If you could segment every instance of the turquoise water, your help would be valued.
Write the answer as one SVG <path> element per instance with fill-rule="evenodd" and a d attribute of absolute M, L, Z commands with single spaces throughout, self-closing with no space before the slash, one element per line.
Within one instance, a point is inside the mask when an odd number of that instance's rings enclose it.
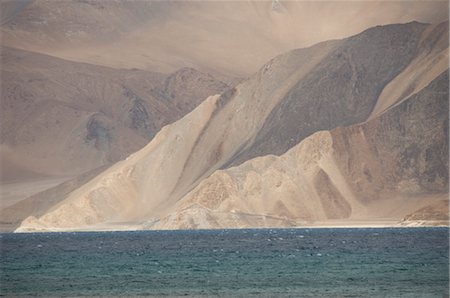
<path fill-rule="evenodd" d="M 449 230 L 445 228 L 396 228 L 392 229 L 282 229 L 118 232 L 27 234 L 1 234 L 1 296 L 186 296 L 257 297 L 448 297 L 449 275 Z"/>

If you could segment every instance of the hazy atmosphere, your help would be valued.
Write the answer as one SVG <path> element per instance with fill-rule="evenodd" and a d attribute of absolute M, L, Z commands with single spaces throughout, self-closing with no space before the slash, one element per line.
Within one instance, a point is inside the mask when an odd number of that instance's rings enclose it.
<path fill-rule="evenodd" d="M 258 70 L 268 60 L 281 53 L 297 48 L 305 47 L 327 40 L 348 37 L 373 26 L 414 21 L 429 23 L 438 23 L 448 19 L 448 2 L 428 1 L 379 1 L 346 2 L 342 1 L 238 1 L 96 1 L 33 1 L 13 18 L 2 15 L 3 20 L 12 20 L 2 26 L 2 44 L 71 60 L 122 68 L 138 68 L 169 73 L 183 67 L 190 67 L 218 74 L 246 77 Z M 18 7 L 23 1 L 6 1 L 1 5 Z M 6 12 L 16 13 L 11 7 Z"/>
<path fill-rule="evenodd" d="M 0 296 L 103 296 L 344 297 L 448 297 L 449 155 L 449 1 L 237 1 L 1 0 L 0 87 L 0 233 L 2 265 Z"/>

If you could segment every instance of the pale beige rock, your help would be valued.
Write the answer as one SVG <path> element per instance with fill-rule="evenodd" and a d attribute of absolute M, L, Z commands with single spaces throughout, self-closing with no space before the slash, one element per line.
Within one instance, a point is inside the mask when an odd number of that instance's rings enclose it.
<path fill-rule="evenodd" d="M 445 134 L 445 128 L 448 123 L 448 76 L 444 72 L 396 106 L 388 107 L 381 115 L 366 122 L 314 133 L 280 156 L 269 155 L 253 158 L 235 167 L 227 168 L 235 156 L 252 144 L 271 111 L 284 97 L 287 91 L 341 44 L 339 40 L 292 52 L 273 59 L 249 80 L 221 95 L 210 97 L 192 112 L 174 124 L 164 127 L 146 147 L 113 166 L 77 189 L 43 215 L 26 219 L 16 231 L 43 230 L 105 229 L 105 226 L 117 227 L 118 223 L 131 223 L 146 229 L 207 228 L 319 225 L 325 223 L 358 224 L 362 222 L 398 222 L 406 215 L 437 200 L 432 194 L 448 194 L 448 159 L 444 160 L 448 151 L 448 138 Z M 426 78 L 435 69 L 419 68 Z"/>

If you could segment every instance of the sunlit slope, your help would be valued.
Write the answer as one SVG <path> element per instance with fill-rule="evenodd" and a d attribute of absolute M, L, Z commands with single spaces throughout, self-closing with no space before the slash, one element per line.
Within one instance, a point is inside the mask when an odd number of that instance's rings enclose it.
<path fill-rule="evenodd" d="M 164 128 L 147 146 L 78 188 L 43 215 L 29 217 L 19 230 L 48 229 L 95 229 L 100 225 L 133 222 L 139 227 L 158 228 L 236 227 L 241 226 L 285 226 L 327 220 L 342 220 L 386 217 L 397 220 L 428 202 L 418 195 L 445 194 L 448 182 L 443 171 L 448 166 L 442 154 L 448 146 L 448 137 L 444 130 L 448 122 L 448 84 L 446 74 L 438 73 L 434 67 L 418 67 L 421 76 L 433 83 L 422 83 L 406 100 L 395 101 L 379 116 L 367 121 L 378 101 L 379 96 L 390 82 L 401 76 L 423 51 L 424 45 L 433 48 L 437 43 L 427 42 L 426 36 L 437 35 L 439 39 L 449 31 L 418 23 L 374 27 L 351 38 L 319 44 L 309 48 L 292 51 L 273 59 L 251 78 L 219 96 L 210 97 L 196 109 L 181 120 Z M 441 55 L 441 51 L 430 51 L 428 62 L 435 55 Z M 437 59 L 440 68 L 446 61 Z M 393 201 L 384 204 L 390 196 Z M 270 155 L 283 153 L 281 157 Z"/>
<path fill-rule="evenodd" d="M 229 162 L 238 151 L 255 135 L 270 111 L 296 81 L 304 75 L 335 47 L 336 41 L 319 45 L 312 48 L 297 51 L 297 55 L 283 55 L 271 62 L 278 71 L 276 75 L 283 84 L 276 84 L 271 76 L 265 75 L 264 68 L 249 80 L 222 94 L 208 99 L 192 112 L 179 121 L 162 129 L 146 147 L 132 155 L 126 160 L 118 163 L 97 177 L 73 192 L 69 197 L 50 210 L 57 217 L 54 221 L 55 226 L 59 225 L 58 218 L 64 221 L 62 227 L 88 226 L 94 224 L 111 221 L 140 221 L 164 216 L 173 205 L 199 182 L 217 169 Z"/>

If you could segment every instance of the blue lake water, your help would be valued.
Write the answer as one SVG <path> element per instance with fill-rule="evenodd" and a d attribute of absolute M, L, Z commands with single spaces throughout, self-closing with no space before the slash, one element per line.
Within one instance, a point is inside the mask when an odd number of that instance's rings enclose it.
<path fill-rule="evenodd" d="M 174 296 L 267 297 L 447 297 L 449 284 L 449 228 L 385 228 L 379 229 L 276 229 L 176 231 L 101 232 L 67 233 L 1 234 L 1 276 L 0 295 L 7 296 Z"/>

